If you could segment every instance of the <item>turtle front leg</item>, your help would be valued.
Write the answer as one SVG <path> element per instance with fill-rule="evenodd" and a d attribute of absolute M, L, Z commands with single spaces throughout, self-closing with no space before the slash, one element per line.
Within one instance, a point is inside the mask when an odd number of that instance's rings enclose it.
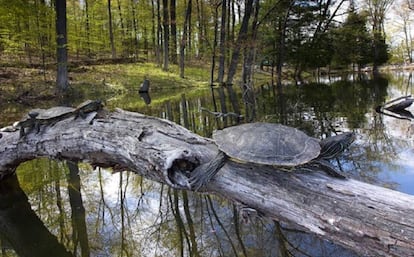
<path fill-rule="evenodd" d="M 309 165 L 311 165 L 310 169 L 315 170 L 311 168 L 314 164 L 316 166 L 315 169 L 320 169 L 325 172 L 329 176 L 341 179 L 347 179 L 347 177 L 341 172 L 336 169 L 332 164 L 325 160 L 321 159 L 317 159 L 310 162 Z"/>
<path fill-rule="evenodd" d="M 25 129 L 22 125 L 22 127 L 20 127 L 19 135 L 19 139 L 21 139 L 25 137 Z"/>
<path fill-rule="evenodd" d="M 224 165 L 227 159 L 227 157 L 224 153 L 220 151 L 211 161 L 203 164 L 199 166 L 192 171 L 190 175 L 189 181 L 191 189 L 195 191 L 198 191 L 209 183 L 211 180 L 218 172 Z"/>

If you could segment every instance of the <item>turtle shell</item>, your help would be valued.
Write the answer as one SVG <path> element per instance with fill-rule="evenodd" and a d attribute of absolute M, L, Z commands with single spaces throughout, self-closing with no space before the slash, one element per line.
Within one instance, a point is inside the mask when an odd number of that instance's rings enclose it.
<path fill-rule="evenodd" d="M 30 112 L 37 112 L 38 114 L 39 115 L 35 118 L 38 119 L 49 119 L 62 116 L 73 112 L 76 109 L 71 107 L 57 106 L 58 107 L 54 107 L 47 109 L 34 109 Z"/>
<path fill-rule="evenodd" d="M 232 158 L 245 162 L 269 165 L 286 166 L 295 166 L 306 163 L 315 158 L 319 155 L 321 148 L 318 140 L 308 136 L 303 132 L 297 129 L 279 124 L 265 123 L 250 123 L 219 130 L 214 132 L 213 137 L 219 149 Z"/>
<path fill-rule="evenodd" d="M 102 107 L 103 106 L 101 101 L 99 100 L 87 100 L 83 102 L 76 107 L 76 110 L 82 110 L 87 112 L 96 111 Z"/>

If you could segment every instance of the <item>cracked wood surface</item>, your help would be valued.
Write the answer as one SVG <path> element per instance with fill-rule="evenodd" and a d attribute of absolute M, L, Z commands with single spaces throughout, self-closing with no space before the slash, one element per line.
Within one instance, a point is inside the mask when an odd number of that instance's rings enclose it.
<path fill-rule="evenodd" d="M 275 167 L 236 163 L 229 160 L 204 190 L 244 204 L 255 209 L 266 216 L 300 228 L 353 250 L 362 256 L 414 256 L 414 197 L 406 194 L 351 179 L 345 180 L 336 179 L 319 172 L 299 172 L 291 173 L 279 170 Z M 152 180 L 167 184 L 171 187 L 188 190 L 188 176 L 195 167 L 212 159 L 217 154 L 217 148 L 212 140 L 197 135 L 170 121 L 125 111 L 119 109 L 111 113 L 102 110 L 91 124 L 89 119 L 67 119 L 50 126 L 41 126 L 39 134 L 32 130 L 23 138 L 19 138 L 19 132 L 1 132 L 0 143 L 0 174 L 12 173 L 21 162 L 40 157 L 46 157 L 62 160 L 76 160 L 88 162 L 95 166 L 111 167 L 116 171 L 129 170 Z"/>

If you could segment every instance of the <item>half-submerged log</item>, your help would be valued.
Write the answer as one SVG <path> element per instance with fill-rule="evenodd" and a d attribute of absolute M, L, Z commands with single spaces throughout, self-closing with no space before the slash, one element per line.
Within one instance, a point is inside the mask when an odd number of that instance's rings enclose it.
<path fill-rule="evenodd" d="M 336 179 L 319 172 L 286 172 L 273 167 L 236 163 L 228 161 L 204 190 L 244 204 L 271 218 L 290 224 L 351 249 L 363 256 L 414 256 L 414 197 L 399 192 L 349 179 L 345 180 Z M 181 189 L 189 189 L 188 178 L 196 167 L 211 160 L 217 153 L 217 148 L 212 140 L 199 136 L 172 122 L 118 109 L 111 113 L 100 111 L 91 124 L 88 119 L 65 119 L 51 126 L 42 126 L 39 133 L 33 130 L 20 139 L 18 131 L 1 132 L 0 145 L 0 171 L 2 175 L 14 172 L 16 167 L 22 162 L 39 157 L 85 161 L 104 167 L 112 167 L 115 171 L 130 170 L 147 178 Z"/>
<path fill-rule="evenodd" d="M 390 111 L 400 111 L 405 109 L 412 105 L 412 104 L 414 101 L 413 97 L 410 95 L 406 96 L 399 97 L 388 102 L 384 104 L 383 108 Z"/>

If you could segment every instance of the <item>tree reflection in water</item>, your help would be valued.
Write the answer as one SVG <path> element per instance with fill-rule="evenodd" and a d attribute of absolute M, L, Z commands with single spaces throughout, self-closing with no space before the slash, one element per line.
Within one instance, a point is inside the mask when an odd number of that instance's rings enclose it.
<path fill-rule="evenodd" d="M 7 251 L 13 249 L 20 257 L 33 257 L 56 256 L 69 257 L 74 256 L 66 250 L 64 246 L 57 240 L 57 237 L 50 232 L 32 209 L 27 197 L 23 190 L 20 187 L 17 177 L 14 175 L 3 181 L 0 185 L 0 232 L 2 255 L 7 256 Z"/>
<path fill-rule="evenodd" d="M 21 189 L 15 176 L 2 183 L 1 198 L 2 207 L 1 224 L 2 246 L 10 245 L 19 256 L 72 256 L 66 249 L 72 251 L 74 256 L 332 256 L 332 253 L 339 251 L 341 256 L 355 256 L 339 247 L 286 227 L 259 215 L 251 215 L 248 219 L 241 217 L 240 206 L 218 197 L 174 190 L 157 183 L 145 180 L 127 172 L 113 174 L 105 170 L 92 170 L 89 166 L 82 164 L 80 168 L 74 163 L 64 165 L 46 160 L 36 160 L 34 165 L 30 163 L 24 164 L 18 172 L 28 196 Z M 39 181 L 40 176 L 45 184 L 36 185 L 26 180 Z M 31 208 L 29 201 L 34 203 L 35 213 Z M 38 167 L 33 170 L 28 167 Z"/>
<path fill-rule="evenodd" d="M 21 164 L 17 172 L 23 192 L 15 178 L 13 183 L 1 182 L 1 236 L 3 248 L 15 248 L 16 253 L 22 256 L 36 256 L 36 249 L 32 249 L 33 239 L 38 246 L 51 246 L 50 253 L 59 249 L 63 252 L 52 256 L 71 256 L 66 249 L 78 256 L 265 256 L 356 256 L 355 254 L 338 246 L 254 213 L 246 218 L 240 205 L 215 196 L 175 190 L 127 172 L 112 174 L 108 170 L 92 168 L 86 164 L 60 163 L 42 159 Z M 270 85 L 256 89 L 255 115 L 242 104 L 227 103 L 224 99 L 241 99 L 241 92 L 235 91 L 238 97 L 231 97 L 229 89 L 221 88 L 213 90 L 218 98 L 217 104 L 209 102 L 210 90 L 206 90 L 205 95 L 181 95 L 175 100 L 168 100 L 158 105 L 132 110 L 172 120 L 203 136 L 210 136 L 214 129 L 237 124 L 241 121 L 232 117 L 222 118 L 213 117 L 209 113 L 200 111 L 200 106 L 216 112 L 234 112 L 250 119 L 254 117 L 259 121 L 277 122 L 300 128 L 310 135 L 321 138 L 332 135 L 342 129 L 356 130 L 361 138 L 351 150 L 352 156 L 344 154 L 336 165 L 362 180 L 367 179 L 378 184 L 378 173 L 385 167 L 394 165 L 393 160 L 402 147 L 406 147 L 406 142 L 400 142 L 385 131 L 385 117 L 377 115 L 372 107 L 384 102 L 387 93 L 388 81 L 381 79 L 374 81 L 346 82 L 340 81 L 330 84 L 312 84 L 301 87 L 274 88 Z M 17 215 L 12 208 L 20 208 Z M 37 234 L 27 232 L 28 227 Z M 6 249 L 4 256 L 11 251 Z"/>

